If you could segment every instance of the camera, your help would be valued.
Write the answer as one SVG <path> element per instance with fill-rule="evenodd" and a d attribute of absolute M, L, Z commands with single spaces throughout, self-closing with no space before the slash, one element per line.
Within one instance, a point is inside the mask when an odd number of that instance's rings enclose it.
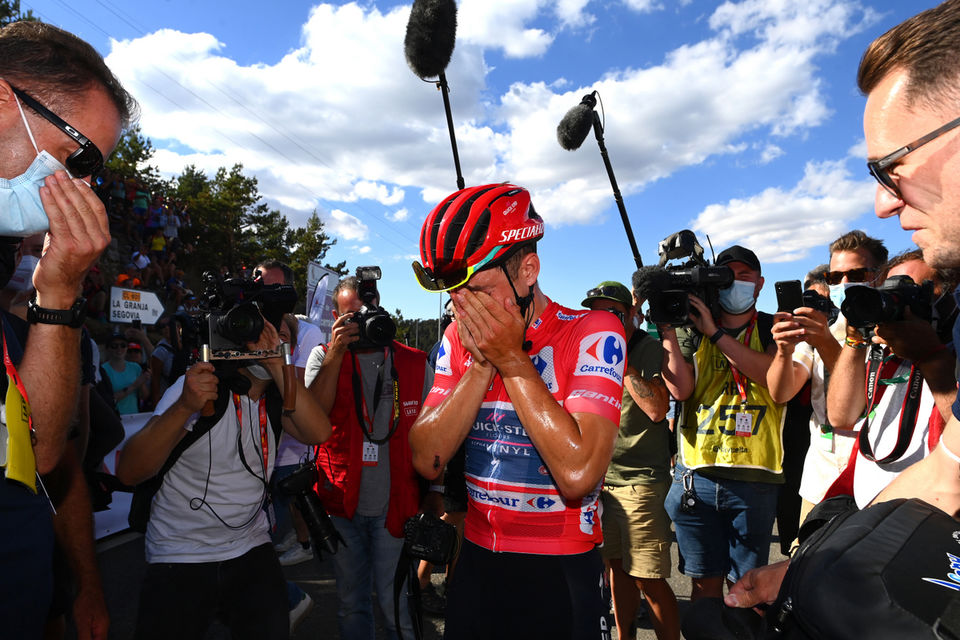
<path fill-rule="evenodd" d="M 683 230 L 669 236 L 660 243 L 658 250 L 660 257 L 658 272 L 650 281 L 648 300 L 650 309 L 649 319 L 654 323 L 678 326 L 690 323 L 690 314 L 697 312 L 690 308 L 688 294 L 693 294 L 703 301 L 715 317 L 720 313 L 719 292 L 732 284 L 735 276 L 728 266 L 711 266 L 703 256 L 703 249 L 692 230 Z M 671 261 L 685 260 L 681 263 L 667 264 Z"/>
<path fill-rule="evenodd" d="M 278 487 L 284 494 L 294 497 L 307 528 L 318 560 L 321 560 L 320 553 L 321 549 L 331 554 L 335 554 L 338 550 L 340 543 L 346 544 L 323 507 L 317 494 L 313 489 L 317 482 L 318 476 L 314 461 L 310 460 L 304 463 L 290 475 L 278 482 Z"/>
<path fill-rule="evenodd" d="M 358 349 L 381 348 L 388 346 L 394 339 L 396 332 L 396 326 L 389 313 L 382 308 L 377 306 L 376 301 L 379 297 L 376 283 L 381 277 L 381 269 L 377 266 L 365 266 L 356 268 L 357 288 L 358 296 L 363 304 L 360 310 L 354 313 L 348 321 L 357 324 L 359 331 L 359 339 L 355 342 L 350 344 L 350 349 Z"/>
<path fill-rule="evenodd" d="M 407 520 L 404 524 L 404 530 L 405 546 L 409 555 L 415 558 L 427 561 L 435 565 L 443 565 L 449 563 L 456 554 L 459 542 L 455 527 L 428 513 L 420 513 Z"/>
<path fill-rule="evenodd" d="M 212 350 L 225 350 L 246 351 L 246 343 L 257 341 L 264 327 L 264 318 L 278 329 L 284 314 L 292 312 L 297 301 L 297 294 L 293 285 L 265 285 L 261 281 L 242 277 L 225 279 L 213 272 L 206 272 L 203 276 L 204 289 L 200 302 L 200 308 L 205 319 L 200 322 L 201 330 L 206 330 L 205 340 Z"/>
<path fill-rule="evenodd" d="M 934 283 L 928 279 L 918 285 L 907 275 L 890 276 L 883 284 L 875 288 L 864 286 L 854 286 L 847 289 L 841 309 L 850 326 L 862 329 L 869 329 L 880 323 L 903 320 L 905 310 L 909 308 L 915 316 L 928 321 L 932 319 L 934 292 Z"/>

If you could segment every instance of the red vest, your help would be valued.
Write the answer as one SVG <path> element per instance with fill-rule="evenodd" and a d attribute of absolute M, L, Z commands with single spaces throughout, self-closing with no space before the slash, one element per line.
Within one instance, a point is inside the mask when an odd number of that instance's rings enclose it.
<path fill-rule="evenodd" d="M 332 426 L 332 436 L 318 450 L 317 464 L 320 474 L 317 492 L 325 509 L 332 515 L 351 519 L 354 515 L 358 504 L 361 478 L 364 435 L 357 415 L 352 382 L 353 360 L 347 353 L 342 362 L 338 379 L 336 400 L 329 416 Z M 413 467 L 408 437 L 409 431 L 420 412 L 427 355 L 423 352 L 394 342 L 394 365 L 397 371 L 400 415 L 397 429 L 389 441 L 390 488 L 386 526 L 393 537 L 402 537 L 404 521 L 418 512 L 420 500 L 419 477 Z"/>

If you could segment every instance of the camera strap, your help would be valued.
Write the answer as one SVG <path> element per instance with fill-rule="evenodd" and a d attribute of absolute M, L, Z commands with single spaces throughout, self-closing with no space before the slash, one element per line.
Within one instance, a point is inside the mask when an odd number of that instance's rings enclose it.
<path fill-rule="evenodd" d="M 907 389 L 901 410 L 896 443 L 892 451 L 882 458 L 877 460 L 868 436 L 871 415 L 882 394 L 877 393 L 881 378 L 882 369 L 886 363 L 884 359 L 884 349 L 881 345 L 873 344 L 869 351 L 865 385 L 867 403 L 864 421 L 858 437 L 859 450 L 867 460 L 881 464 L 896 461 L 905 453 L 913 437 L 922 396 L 923 377 L 916 364 L 912 364 L 907 382 Z M 896 358 L 891 358 L 888 363 L 896 369 L 902 361 Z"/>
<path fill-rule="evenodd" d="M 266 471 L 268 467 L 269 455 L 269 442 L 267 432 L 267 422 L 266 393 L 263 393 L 258 402 L 260 445 L 263 461 L 263 468 L 264 477 L 261 478 L 255 474 L 246 461 L 243 451 L 243 446 L 238 447 L 241 461 L 250 473 L 259 478 L 266 484 Z M 232 396 L 238 422 L 238 426 L 242 437 L 243 425 L 242 414 L 240 398 L 239 394 L 234 393 Z"/>
<path fill-rule="evenodd" d="M 356 410 L 364 436 L 369 442 L 379 445 L 387 442 L 397 430 L 400 418 L 398 377 L 395 365 L 395 360 L 392 346 L 384 349 L 384 366 L 380 368 L 375 384 L 373 403 L 373 414 L 376 415 L 383 389 L 383 379 L 386 366 L 386 360 L 389 360 L 393 389 L 393 401 L 391 417 L 392 424 L 385 437 L 378 439 L 373 437 L 374 425 L 368 411 L 363 392 L 358 361 L 355 353 L 351 352 L 353 366 L 352 373 L 352 379 L 353 393 Z"/>

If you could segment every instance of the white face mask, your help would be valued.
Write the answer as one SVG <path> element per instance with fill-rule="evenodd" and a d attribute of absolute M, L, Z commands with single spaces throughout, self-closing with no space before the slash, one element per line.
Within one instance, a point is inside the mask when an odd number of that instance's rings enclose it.
<path fill-rule="evenodd" d="M 730 287 L 720 291 L 719 296 L 719 303 L 722 308 L 729 313 L 734 314 L 738 314 L 743 313 L 750 309 L 755 303 L 755 295 L 756 283 L 735 280 Z"/>
<path fill-rule="evenodd" d="M 258 364 L 251 364 L 246 366 L 247 371 L 256 378 L 260 380 L 272 380 L 272 377 L 268 370 L 265 369 L 262 365 Z"/>
<path fill-rule="evenodd" d="M 829 285 L 829 298 L 838 309 L 842 307 L 842 304 L 845 298 L 846 289 L 852 286 L 867 286 L 862 283 L 848 283 L 850 282 L 833 285 Z"/>
<path fill-rule="evenodd" d="M 37 155 L 24 173 L 12 179 L 0 179 L 0 210 L 3 214 L 0 218 L 0 236 L 26 237 L 49 229 L 49 222 L 40 197 L 39 190 L 44 183 L 44 179 L 59 170 L 67 171 L 63 165 L 46 151 L 39 151 L 18 98 L 17 105 L 26 130 Z"/>

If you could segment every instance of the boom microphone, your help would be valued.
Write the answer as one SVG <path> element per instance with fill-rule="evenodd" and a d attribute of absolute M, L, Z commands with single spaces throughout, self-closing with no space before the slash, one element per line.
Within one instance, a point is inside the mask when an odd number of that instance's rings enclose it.
<path fill-rule="evenodd" d="M 581 103 L 568 111 L 557 127 L 557 139 L 562 148 L 569 151 L 577 150 L 583 143 L 593 126 L 595 113 L 594 109 L 597 103 L 595 91 L 584 96 Z"/>
<path fill-rule="evenodd" d="M 669 274 L 663 267 L 657 266 L 645 266 L 636 270 L 632 277 L 632 282 L 633 288 L 637 293 L 640 298 L 648 300 L 657 293 L 671 288 Z"/>
<path fill-rule="evenodd" d="M 415 0 L 411 10 L 404 42 L 406 60 L 413 72 L 422 79 L 436 78 L 442 74 L 449 63 L 454 49 L 457 23 L 456 18 L 457 7 L 454 0 Z"/>

